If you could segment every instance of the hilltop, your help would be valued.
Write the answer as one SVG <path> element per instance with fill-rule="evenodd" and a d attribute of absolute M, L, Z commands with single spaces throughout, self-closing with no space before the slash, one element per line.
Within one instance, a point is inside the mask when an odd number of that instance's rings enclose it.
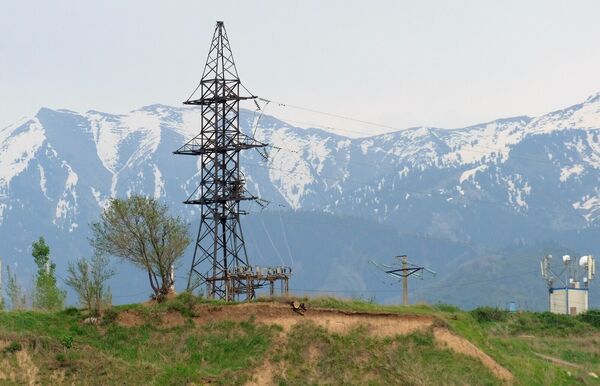
<path fill-rule="evenodd" d="M 511 314 L 493 309 L 480 309 L 467 313 L 450 306 L 383 306 L 367 302 L 329 298 L 299 299 L 309 306 L 304 315 L 293 312 L 287 299 L 239 304 L 228 304 L 181 295 L 162 304 L 147 303 L 119 306 L 108 310 L 97 324 L 86 323 L 87 312 L 72 308 L 56 313 L 25 311 L 0 313 L 0 381 L 4 384 L 145 384 L 168 385 L 197 384 L 397 384 L 425 385 L 434 384 L 598 384 L 595 374 L 600 373 L 600 324 L 595 313 L 576 318 L 557 315 L 528 313 Z"/>

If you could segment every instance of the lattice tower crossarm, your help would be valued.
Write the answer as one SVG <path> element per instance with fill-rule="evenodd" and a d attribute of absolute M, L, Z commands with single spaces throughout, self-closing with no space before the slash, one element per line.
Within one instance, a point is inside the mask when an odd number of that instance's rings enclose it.
<path fill-rule="evenodd" d="M 232 268 L 245 267 L 249 266 L 239 215 L 245 214 L 240 208 L 240 201 L 254 200 L 258 198 L 247 192 L 243 175 L 240 169 L 240 151 L 268 146 L 247 136 L 240 132 L 239 117 L 239 104 L 241 100 L 257 98 L 252 95 L 244 96 L 240 95 L 241 84 L 235 65 L 230 45 L 223 22 L 217 22 L 203 74 L 199 85 L 184 104 L 199 106 L 201 111 L 201 132 L 173 153 L 178 154 L 200 156 L 201 179 L 198 187 L 184 203 L 201 206 L 201 218 L 188 280 L 188 290 L 193 290 L 197 285 L 205 284 L 208 297 L 229 300 L 242 296 L 252 297 L 255 289 L 239 276 L 230 274 Z"/>

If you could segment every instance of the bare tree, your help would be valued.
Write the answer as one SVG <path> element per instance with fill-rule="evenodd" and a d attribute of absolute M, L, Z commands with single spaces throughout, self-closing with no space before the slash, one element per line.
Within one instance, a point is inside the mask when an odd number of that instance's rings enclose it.
<path fill-rule="evenodd" d="M 107 280 L 115 275 L 115 270 L 109 267 L 109 259 L 105 256 L 96 253 L 90 260 L 83 258 L 79 259 L 75 262 L 69 262 L 67 270 L 68 276 L 65 282 L 76 291 L 79 297 L 80 304 L 86 307 L 93 316 L 99 316 L 103 307 L 110 304 L 110 292 L 109 288 L 105 286 Z"/>
<path fill-rule="evenodd" d="M 21 310 L 25 308 L 27 303 L 27 297 L 22 288 L 18 282 L 15 274 L 11 273 L 10 266 L 6 265 L 7 276 L 6 293 L 10 301 L 12 310 Z"/>
<path fill-rule="evenodd" d="M 171 274 L 172 267 L 176 265 L 189 243 L 188 226 L 178 217 L 169 217 L 167 206 L 152 198 L 138 195 L 134 195 L 127 199 L 112 199 L 108 207 L 103 211 L 100 221 L 92 224 L 93 235 L 91 241 L 92 245 L 99 254 L 111 255 L 120 257 L 147 271 L 149 281 L 155 299 L 162 301 L 172 288 L 174 281 Z"/>

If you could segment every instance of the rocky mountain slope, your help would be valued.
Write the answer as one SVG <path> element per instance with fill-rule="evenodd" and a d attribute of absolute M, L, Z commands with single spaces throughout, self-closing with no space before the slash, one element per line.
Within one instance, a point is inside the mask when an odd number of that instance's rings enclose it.
<path fill-rule="evenodd" d="M 597 241 L 600 224 L 600 92 L 577 105 L 535 118 L 515 117 L 458 129 L 420 127 L 372 137 L 350 138 L 315 129 L 297 128 L 271 116 L 263 115 L 258 123 L 254 112 L 244 109 L 241 114 L 242 130 L 271 145 L 267 162 L 255 151 L 245 152 L 242 161 L 249 191 L 273 203 L 265 211 L 275 211 L 287 221 L 305 212 L 327 213 L 337 218 L 355 217 L 377 222 L 398 232 L 426 240 L 492 247 L 556 240 L 575 250 L 600 251 Z M 0 136 L 0 256 L 12 264 L 29 261 L 27 248 L 33 239 L 43 235 L 56 245 L 65 260 L 89 253 L 86 241 L 89 223 L 97 218 L 107 199 L 136 192 L 151 195 L 167 202 L 172 210 L 195 223 L 199 209 L 181 204 L 196 188 L 199 179 L 197 159 L 171 154 L 199 130 L 200 110 L 153 104 L 120 116 L 94 111 L 83 113 L 42 108 L 34 117 L 2 129 Z M 253 228 L 257 244 L 268 243 L 262 233 Z M 304 247 L 300 244 L 293 252 L 302 257 Z M 260 213 L 258 205 L 250 205 L 250 213 Z M 303 225 L 311 227 L 309 215 Z"/>

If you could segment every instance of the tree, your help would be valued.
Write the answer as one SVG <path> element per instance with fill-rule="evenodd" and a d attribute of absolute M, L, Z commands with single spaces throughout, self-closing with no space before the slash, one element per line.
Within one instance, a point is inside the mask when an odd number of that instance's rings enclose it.
<path fill-rule="evenodd" d="M 11 310 L 19 310 L 24 309 L 27 303 L 27 299 L 25 294 L 23 292 L 21 287 L 18 282 L 15 274 L 11 273 L 10 266 L 7 265 L 6 269 L 7 271 L 7 282 L 5 290 L 11 305 Z"/>
<path fill-rule="evenodd" d="M 39 309 L 52 311 L 63 309 L 66 296 L 66 292 L 59 289 L 57 286 L 56 273 L 55 275 L 56 265 L 50 260 L 50 248 L 45 242 L 44 238 L 40 237 L 38 241 L 34 241 L 32 245 L 32 255 L 37 266 L 38 270 L 35 279 L 35 290 L 33 298 L 33 307 Z"/>
<path fill-rule="evenodd" d="M 109 261 L 107 257 L 96 253 L 90 260 L 84 258 L 78 259 L 75 263 L 69 262 L 67 270 L 68 276 L 65 282 L 76 291 L 79 297 L 80 304 L 86 307 L 93 316 L 99 316 L 103 307 L 110 304 L 110 289 L 105 286 L 106 281 L 115 275 L 115 271 L 109 267 Z"/>
<path fill-rule="evenodd" d="M 127 199 L 112 199 L 107 208 L 103 211 L 100 221 L 91 225 L 93 234 L 91 242 L 97 253 L 117 256 L 147 271 L 154 298 L 161 302 L 170 291 L 174 283 L 171 273 L 173 268 L 183 254 L 190 241 L 187 224 L 180 218 L 168 216 L 168 207 L 151 198 L 138 195 L 134 195 Z"/>

